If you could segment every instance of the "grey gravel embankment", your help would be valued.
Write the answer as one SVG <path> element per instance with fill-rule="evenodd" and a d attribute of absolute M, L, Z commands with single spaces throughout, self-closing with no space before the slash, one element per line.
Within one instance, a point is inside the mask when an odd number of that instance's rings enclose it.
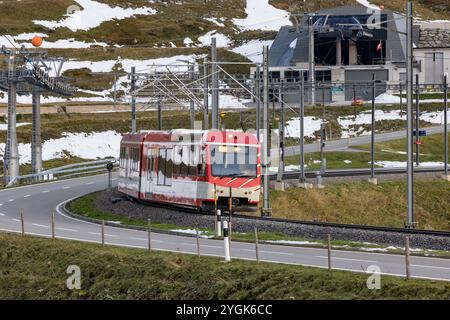
<path fill-rule="evenodd" d="M 234 216 L 232 220 L 233 232 L 253 233 L 255 225 L 260 232 L 271 232 L 280 233 L 290 236 L 299 237 L 314 240 L 326 239 L 329 233 L 334 240 L 340 240 L 360 242 L 367 242 L 385 245 L 399 246 L 404 247 L 406 234 L 402 232 L 390 232 L 374 230 L 364 230 L 351 228 L 328 226 L 320 226 L 298 223 L 256 219 L 252 219 Z M 116 191 L 109 192 L 103 192 L 95 201 L 95 207 L 100 210 L 134 218 L 151 219 L 155 222 L 173 224 L 181 227 L 196 228 L 205 228 L 214 229 L 214 223 L 215 219 L 213 215 L 208 215 L 176 211 L 176 209 L 155 207 L 124 199 L 116 203 L 112 203 L 111 198 L 118 197 L 122 195 Z M 407 235 L 409 235 L 412 247 L 417 248 L 441 250 L 446 250 L 450 249 L 450 236 L 443 236 L 416 234 L 412 233 Z"/>

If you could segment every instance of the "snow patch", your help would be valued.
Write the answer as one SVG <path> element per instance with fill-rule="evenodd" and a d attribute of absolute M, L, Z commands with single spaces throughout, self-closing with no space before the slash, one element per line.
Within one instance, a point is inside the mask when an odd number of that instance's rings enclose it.
<path fill-rule="evenodd" d="M 119 158 L 120 144 L 122 135 L 114 131 L 106 131 L 104 132 L 82 133 L 64 133 L 62 138 L 48 140 L 43 143 L 42 148 L 43 161 L 48 160 L 65 157 L 67 152 L 74 156 L 86 159 L 101 159 L 111 157 Z M 20 164 L 31 163 L 31 143 L 26 144 L 20 143 L 18 147 L 20 158 Z M 0 143 L 0 154 L 4 155 L 5 143 Z"/>
<path fill-rule="evenodd" d="M 385 168 L 404 168 L 408 167 L 406 162 L 398 161 L 376 161 L 374 165 L 379 166 Z M 443 167 L 445 163 L 441 162 L 421 162 L 419 167 Z"/>
<path fill-rule="evenodd" d="M 7 131 L 8 127 L 8 124 L 0 124 L 0 131 Z M 16 127 L 27 126 L 27 125 L 31 125 L 31 123 L 16 123 Z"/>
<path fill-rule="evenodd" d="M 112 6 L 92 0 L 75 0 L 82 8 L 77 8 L 81 10 L 73 10 L 73 12 L 67 14 L 62 20 L 58 21 L 34 20 L 35 24 L 41 25 L 50 29 L 55 29 L 61 27 L 66 27 L 75 32 L 79 30 L 87 31 L 88 30 L 100 26 L 103 22 L 110 21 L 114 19 L 118 20 L 128 18 L 137 15 L 152 15 L 156 13 L 156 10 L 148 7 L 144 7 L 135 9 L 131 8 L 124 8 L 116 6 Z"/>
<path fill-rule="evenodd" d="M 286 11 L 278 9 L 269 4 L 269 0 L 246 0 L 246 11 L 247 17 L 244 19 L 233 19 L 234 24 L 238 26 L 242 31 L 247 30 L 254 30 L 277 31 L 283 26 L 288 25 L 292 25 L 291 21 L 289 20 L 290 14 Z"/>
<path fill-rule="evenodd" d="M 245 56 L 253 62 L 256 63 L 262 63 L 262 58 L 263 46 L 271 46 L 273 42 L 273 40 L 268 40 L 264 41 L 260 40 L 252 40 L 230 50 L 241 55 Z"/>
<path fill-rule="evenodd" d="M 216 30 L 212 30 L 203 36 L 201 36 L 197 39 L 202 43 L 203 46 L 210 46 L 211 44 L 211 40 L 214 36 L 216 39 L 216 46 L 219 47 L 228 47 L 231 41 L 226 35 L 219 33 L 218 34 Z"/>
<path fill-rule="evenodd" d="M 308 116 L 304 118 L 304 137 L 314 137 L 314 132 L 320 130 L 322 120 L 317 118 Z M 300 138 L 300 118 L 296 117 L 291 119 L 292 120 L 287 121 L 286 132 L 286 137 L 295 138 Z"/>
<path fill-rule="evenodd" d="M 194 229 L 173 229 L 168 231 L 174 232 L 187 234 L 196 235 L 197 233 L 198 232 Z M 205 233 L 207 232 L 199 231 L 199 236 L 202 238 L 214 238 L 214 236 L 210 236 Z"/>

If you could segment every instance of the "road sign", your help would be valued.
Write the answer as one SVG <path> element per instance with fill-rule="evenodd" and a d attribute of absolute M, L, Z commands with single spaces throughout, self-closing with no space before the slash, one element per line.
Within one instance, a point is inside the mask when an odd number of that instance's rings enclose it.
<path fill-rule="evenodd" d="M 419 137 L 426 137 L 427 135 L 427 131 L 425 130 L 419 130 Z M 415 128 L 414 130 L 414 133 L 413 133 L 415 137 L 417 135 L 416 132 Z"/>

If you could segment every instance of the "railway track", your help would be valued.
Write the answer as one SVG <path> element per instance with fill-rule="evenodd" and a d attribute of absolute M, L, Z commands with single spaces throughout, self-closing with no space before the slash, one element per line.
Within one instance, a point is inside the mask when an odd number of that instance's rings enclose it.
<path fill-rule="evenodd" d="M 233 213 L 231 219 L 239 218 L 242 221 L 246 220 L 252 226 L 256 222 L 269 222 L 272 224 L 288 224 L 300 226 L 306 226 L 341 230 L 345 229 L 350 230 L 367 231 L 399 234 L 412 235 L 420 235 L 450 238 L 450 231 L 429 230 L 421 229 L 411 229 L 395 227 L 388 227 L 364 225 L 352 224 L 347 224 L 328 222 L 297 220 L 274 218 L 265 218 L 237 213 Z M 179 212 L 181 214 L 188 214 L 209 219 L 214 214 L 210 213 L 201 212 L 192 208 L 161 204 L 151 203 L 133 199 L 132 201 L 144 206 L 159 209 L 167 209 Z M 229 212 L 223 212 L 222 219 L 229 219 Z"/>
<path fill-rule="evenodd" d="M 429 230 L 419 229 L 412 229 L 393 227 L 370 226 L 368 225 L 344 224 L 327 222 L 307 221 L 295 220 L 272 218 L 264 218 L 256 217 L 245 215 L 240 215 L 234 214 L 233 217 L 237 217 L 250 220 L 269 220 L 275 223 L 287 223 L 301 225 L 306 225 L 311 226 L 341 229 L 349 229 L 367 231 L 373 231 L 391 233 L 398 233 L 416 235 L 423 235 L 445 237 L 450 237 L 450 231 Z"/>
<path fill-rule="evenodd" d="M 347 169 L 331 170 L 327 170 L 323 173 L 320 173 L 320 171 L 309 171 L 305 172 L 306 178 L 316 178 L 317 176 L 328 177 L 338 177 L 361 176 L 370 175 L 372 170 L 368 169 Z M 406 173 L 406 168 L 378 168 L 374 170 L 376 175 L 399 174 Z M 422 168 L 416 168 L 413 170 L 417 173 L 436 173 L 445 171 L 443 167 L 424 167 Z M 287 180 L 290 179 L 298 179 L 300 175 L 300 170 L 294 171 L 288 171 L 283 174 L 283 179 Z M 277 179 L 277 174 L 271 174 L 269 179 L 273 180 Z"/>

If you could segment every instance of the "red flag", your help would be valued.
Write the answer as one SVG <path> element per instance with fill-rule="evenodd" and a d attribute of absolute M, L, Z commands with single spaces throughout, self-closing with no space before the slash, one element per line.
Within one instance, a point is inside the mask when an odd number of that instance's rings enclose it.
<path fill-rule="evenodd" d="M 382 45 L 382 41 L 380 41 L 376 49 L 377 51 L 381 51 L 383 47 Z"/>

